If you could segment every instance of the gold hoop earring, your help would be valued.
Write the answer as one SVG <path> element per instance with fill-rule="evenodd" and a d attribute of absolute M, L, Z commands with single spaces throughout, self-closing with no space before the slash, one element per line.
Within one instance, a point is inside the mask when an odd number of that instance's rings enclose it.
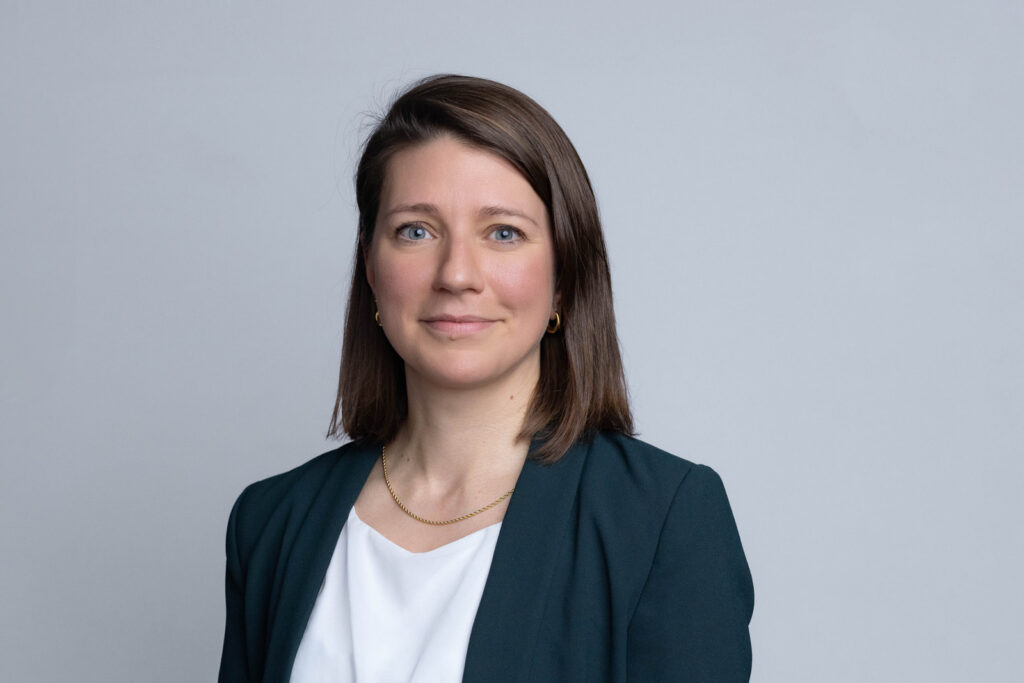
<path fill-rule="evenodd" d="M 562 320 L 560 315 L 557 311 L 554 314 L 554 320 L 553 324 L 549 319 L 549 324 L 546 329 L 547 334 L 553 334 L 559 331 L 562 324 Z"/>
<path fill-rule="evenodd" d="M 382 326 L 380 315 L 378 310 L 374 315 L 374 320 L 375 318 L 376 323 L 379 327 L 383 327 Z"/>

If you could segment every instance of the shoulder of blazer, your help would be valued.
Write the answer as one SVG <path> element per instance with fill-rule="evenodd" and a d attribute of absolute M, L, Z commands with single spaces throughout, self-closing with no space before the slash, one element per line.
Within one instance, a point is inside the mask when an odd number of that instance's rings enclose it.
<path fill-rule="evenodd" d="M 662 519 L 683 480 L 692 472 L 705 468 L 690 461 L 674 455 L 638 439 L 617 433 L 601 432 L 595 436 L 587 457 L 581 482 L 581 493 L 594 498 L 604 508 L 615 509 L 633 516 L 649 514 Z"/>
<path fill-rule="evenodd" d="M 253 483 L 245 488 L 236 501 L 232 513 L 234 539 L 237 545 L 236 549 L 244 567 L 254 548 L 268 532 L 280 531 L 291 522 L 303 519 L 342 460 L 359 459 L 364 449 L 353 443 L 348 443 L 340 447 L 322 454 L 290 470 Z"/>
<path fill-rule="evenodd" d="M 621 577 L 633 577 L 619 587 L 627 586 L 627 610 L 631 613 L 637 604 L 651 569 L 659 556 L 663 562 L 670 557 L 677 559 L 678 555 L 672 548 L 683 536 L 706 533 L 721 536 L 731 544 L 736 532 L 721 479 L 712 469 L 673 455 L 644 442 L 624 435 L 603 433 L 595 437 L 582 472 L 579 491 L 579 511 L 581 523 L 600 529 L 606 555 L 605 562 Z"/>

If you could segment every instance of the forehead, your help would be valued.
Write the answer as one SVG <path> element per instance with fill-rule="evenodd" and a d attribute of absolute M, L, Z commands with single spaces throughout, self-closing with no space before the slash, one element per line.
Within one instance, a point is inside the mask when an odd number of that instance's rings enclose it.
<path fill-rule="evenodd" d="M 395 153 L 388 162 L 381 194 L 380 216 L 396 205 L 431 204 L 443 209 L 474 208 L 489 205 L 507 205 L 529 214 L 536 219 L 546 219 L 546 210 L 543 202 L 528 182 L 511 163 L 494 153 L 462 142 L 450 136 L 443 136 L 407 148 Z"/>

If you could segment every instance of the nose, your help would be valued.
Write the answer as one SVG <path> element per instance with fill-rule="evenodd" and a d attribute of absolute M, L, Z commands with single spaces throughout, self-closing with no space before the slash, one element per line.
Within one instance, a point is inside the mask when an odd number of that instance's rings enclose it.
<path fill-rule="evenodd" d="M 483 275 L 478 258 L 477 249 L 471 238 L 453 235 L 448 235 L 439 253 L 439 260 L 436 271 L 434 286 L 436 290 L 457 293 L 469 291 L 481 291 L 483 287 Z"/>

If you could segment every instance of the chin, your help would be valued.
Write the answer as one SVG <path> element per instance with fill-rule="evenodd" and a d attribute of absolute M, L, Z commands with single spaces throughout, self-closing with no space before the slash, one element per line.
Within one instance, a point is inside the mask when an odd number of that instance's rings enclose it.
<path fill-rule="evenodd" d="M 505 363 L 495 362 L 494 358 L 463 357 L 442 359 L 435 362 L 419 365 L 414 371 L 426 384 L 446 389 L 478 389 L 502 383 L 528 367 L 530 363 Z M 539 357 L 536 365 L 539 372 Z M 411 368 L 407 362 L 407 373 Z"/>
<path fill-rule="evenodd" d="M 491 384 L 496 383 L 502 379 L 501 375 L 493 372 L 489 372 L 478 368 L 460 368 L 448 367 L 441 371 L 426 373 L 419 373 L 421 378 L 430 385 L 446 389 L 464 389 L 469 390 L 483 388 Z"/>

